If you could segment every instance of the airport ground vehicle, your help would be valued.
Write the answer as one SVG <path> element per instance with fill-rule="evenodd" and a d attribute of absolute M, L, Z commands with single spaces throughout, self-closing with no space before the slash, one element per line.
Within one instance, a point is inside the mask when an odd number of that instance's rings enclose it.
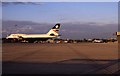
<path fill-rule="evenodd" d="M 95 43 L 102 43 L 103 41 L 104 40 L 96 39 L 92 42 Z"/>

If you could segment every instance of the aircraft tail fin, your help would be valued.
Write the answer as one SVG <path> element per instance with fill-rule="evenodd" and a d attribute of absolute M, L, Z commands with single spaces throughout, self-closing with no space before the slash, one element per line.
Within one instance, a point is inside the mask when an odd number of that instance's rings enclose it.
<path fill-rule="evenodd" d="M 51 35 L 52 36 L 59 36 L 58 32 L 60 27 L 60 23 L 58 23 L 51 29 L 50 30 L 47 34 Z"/>

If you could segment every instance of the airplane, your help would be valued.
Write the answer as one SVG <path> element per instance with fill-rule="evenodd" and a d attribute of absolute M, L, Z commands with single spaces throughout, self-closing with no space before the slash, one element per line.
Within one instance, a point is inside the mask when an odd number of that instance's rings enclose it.
<path fill-rule="evenodd" d="M 10 34 L 10 35 L 6 37 L 6 39 L 11 40 L 13 42 L 18 42 L 27 41 L 31 43 L 35 41 L 45 41 L 49 39 L 55 38 L 60 36 L 58 33 L 60 27 L 60 23 L 58 23 L 51 29 L 50 29 L 48 33 L 44 34 Z"/>

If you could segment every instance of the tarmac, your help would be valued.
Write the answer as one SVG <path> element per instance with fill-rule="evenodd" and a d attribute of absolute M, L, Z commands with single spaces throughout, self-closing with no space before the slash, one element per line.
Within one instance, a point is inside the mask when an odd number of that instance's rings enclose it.
<path fill-rule="evenodd" d="M 43 44 L 39 43 L 3 43 L 2 46 L 2 74 L 118 74 L 120 70 L 119 68 L 119 64 L 118 47 L 118 43 L 68 43 L 64 44 L 46 43 Z"/>

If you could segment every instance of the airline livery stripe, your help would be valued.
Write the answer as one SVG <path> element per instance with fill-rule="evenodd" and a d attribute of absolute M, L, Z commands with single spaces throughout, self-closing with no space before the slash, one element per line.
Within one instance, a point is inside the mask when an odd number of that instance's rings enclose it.
<path fill-rule="evenodd" d="M 59 33 L 55 30 L 52 30 L 56 33 Z"/>

